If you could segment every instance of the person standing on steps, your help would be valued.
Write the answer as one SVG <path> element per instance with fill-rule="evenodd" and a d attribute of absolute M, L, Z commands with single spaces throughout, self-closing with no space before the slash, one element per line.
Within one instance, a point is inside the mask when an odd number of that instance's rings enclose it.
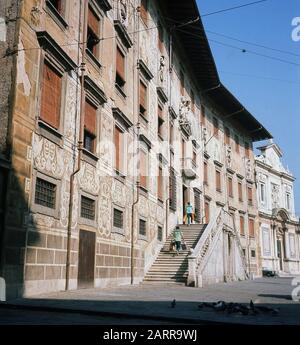
<path fill-rule="evenodd" d="M 182 231 L 181 231 L 179 226 L 176 226 L 173 236 L 173 237 L 175 241 L 176 250 L 176 254 L 179 255 L 179 252 L 181 248 L 181 243 L 183 239 L 184 241 L 183 236 Z"/>
<path fill-rule="evenodd" d="M 193 221 L 193 207 L 189 201 L 186 206 L 186 212 L 188 224 L 189 227 L 190 225 Z"/>

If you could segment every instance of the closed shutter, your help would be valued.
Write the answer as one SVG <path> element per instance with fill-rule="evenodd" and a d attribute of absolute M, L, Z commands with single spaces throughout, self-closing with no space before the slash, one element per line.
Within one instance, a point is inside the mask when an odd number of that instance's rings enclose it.
<path fill-rule="evenodd" d="M 162 169 L 163 168 L 159 167 L 158 180 L 158 198 L 161 200 L 163 200 L 163 182 Z"/>
<path fill-rule="evenodd" d="M 202 104 L 201 107 L 201 122 L 204 127 L 205 125 L 205 116 L 206 118 L 205 113 L 205 108 Z"/>
<path fill-rule="evenodd" d="M 239 197 L 239 201 L 243 201 L 242 185 L 242 183 L 240 182 L 238 182 L 238 189 Z"/>
<path fill-rule="evenodd" d="M 147 27 L 148 24 L 148 10 L 147 12 L 148 5 L 148 0 L 141 0 L 140 15 L 142 20 Z"/>
<path fill-rule="evenodd" d="M 121 149 L 122 133 L 118 127 L 116 125 L 115 127 L 114 139 L 115 143 L 115 166 L 116 170 L 121 171 Z"/>
<path fill-rule="evenodd" d="M 42 91 L 41 102 L 41 111 L 40 115 L 41 119 L 53 127 L 57 129 L 59 128 L 60 119 L 61 99 L 61 86 L 62 82 L 61 77 L 51 66 L 46 63 L 44 64 L 43 73 Z"/>
<path fill-rule="evenodd" d="M 171 209 L 175 211 L 176 210 L 177 202 L 177 190 L 176 177 L 175 173 L 173 169 L 170 170 L 169 185 L 169 189 L 170 205 L 169 205 Z"/>
<path fill-rule="evenodd" d="M 146 162 L 147 156 L 145 152 L 141 150 L 140 153 L 140 182 L 141 186 L 147 189 L 147 171 L 146 173 L 147 165 L 147 160 Z"/>
<path fill-rule="evenodd" d="M 251 187 L 248 187 L 248 201 L 249 205 L 252 205 L 253 204 L 253 200 L 252 189 Z"/>
<path fill-rule="evenodd" d="M 229 196 L 232 197 L 233 197 L 233 181 L 231 177 L 228 177 L 228 188 Z"/>
<path fill-rule="evenodd" d="M 226 145 L 230 145 L 230 129 L 226 127 L 225 128 L 225 143 Z"/>
<path fill-rule="evenodd" d="M 140 90 L 139 95 L 140 109 L 140 113 L 142 113 L 142 115 L 146 115 L 146 111 L 147 107 L 146 108 L 147 100 L 147 96 L 146 98 L 147 92 L 147 88 L 140 80 Z"/>
<path fill-rule="evenodd" d="M 123 229 L 123 212 L 121 210 L 115 209 L 114 209 L 113 226 L 120 229 Z"/>
<path fill-rule="evenodd" d="M 146 221 L 145 221 L 141 219 L 139 221 L 139 234 L 143 236 L 146 236 L 147 235 L 146 230 Z"/>
<path fill-rule="evenodd" d="M 208 224 L 210 220 L 210 204 L 207 200 L 205 203 L 205 215 L 206 223 Z"/>
<path fill-rule="evenodd" d="M 244 225 L 244 217 L 242 216 L 240 216 L 240 234 L 243 235 L 245 234 L 244 227 L 245 223 Z"/>
<path fill-rule="evenodd" d="M 202 222 L 201 221 L 200 203 L 200 192 L 198 190 L 194 190 L 194 197 L 195 213 L 195 221 L 198 223 Z"/>
<path fill-rule="evenodd" d="M 221 191 L 221 175 L 220 171 L 216 170 L 216 189 L 217 191 Z"/>
<path fill-rule="evenodd" d="M 255 236 L 254 225 L 254 219 L 249 219 L 249 235 L 250 237 L 254 237 Z"/>
<path fill-rule="evenodd" d="M 208 184 L 208 166 L 207 162 L 204 162 L 204 182 L 207 186 Z"/>
<path fill-rule="evenodd" d="M 96 113 L 97 109 L 93 105 L 86 101 L 85 104 L 85 109 L 84 126 L 86 130 L 90 133 L 94 135 L 96 135 Z"/>
<path fill-rule="evenodd" d="M 98 38 L 99 36 L 99 20 L 98 18 L 91 8 L 89 6 L 88 13 L 88 25 L 89 27 Z"/>
<path fill-rule="evenodd" d="M 120 78 L 124 81 L 125 81 L 125 58 L 123 54 L 119 48 L 117 47 L 116 65 L 116 72 Z"/>

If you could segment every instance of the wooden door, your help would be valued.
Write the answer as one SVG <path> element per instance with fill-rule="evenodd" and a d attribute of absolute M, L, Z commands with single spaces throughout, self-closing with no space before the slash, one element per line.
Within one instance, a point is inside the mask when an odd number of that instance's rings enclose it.
<path fill-rule="evenodd" d="M 196 223 L 201 223 L 201 213 L 200 209 L 201 205 L 200 198 L 200 192 L 198 190 L 194 190 L 194 209 L 195 219 L 194 219 Z"/>
<path fill-rule="evenodd" d="M 78 277 L 78 288 L 90 288 L 94 287 L 94 282 L 95 260 L 95 251 L 96 237 L 95 233 L 90 231 L 80 230 L 79 249 Z"/>

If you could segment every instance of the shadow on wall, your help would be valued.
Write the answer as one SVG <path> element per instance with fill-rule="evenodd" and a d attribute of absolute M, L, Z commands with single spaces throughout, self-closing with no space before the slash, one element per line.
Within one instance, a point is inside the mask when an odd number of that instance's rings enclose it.
<path fill-rule="evenodd" d="M 0 193 L 1 198 L 0 205 L 0 213 L 1 217 L 0 222 L 0 255 L 1 260 L 0 265 L 0 276 L 4 279 L 6 286 L 6 300 L 22 297 L 24 293 L 25 276 L 30 279 L 30 275 L 34 275 L 38 276 L 40 267 L 36 266 L 31 267 L 25 264 L 35 262 L 36 250 L 32 248 L 40 242 L 40 235 L 33 221 L 30 221 L 29 197 L 29 193 L 26 193 L 25 188 L 26 182 L 23 176 L 17 176 L 13 169 L 9 171 L 1 167 L 0 176 Z"/>

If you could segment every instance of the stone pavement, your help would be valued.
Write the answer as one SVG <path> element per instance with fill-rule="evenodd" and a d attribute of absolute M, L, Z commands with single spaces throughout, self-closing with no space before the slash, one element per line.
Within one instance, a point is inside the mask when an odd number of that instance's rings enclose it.
<path fill-rule="evenodd" d="M 277 278 L 264 278 L 240 282 L 221 283 L 202 288 L 194 288 L 177 285 L 160 285 L 156 284 L 150 285 L 126 286 L 116 288 L 94 289 L 89 289 L 54 293 L 36 296 L 30 298 L 14 300 L 7 303 L 0 303 L 0 308 L 14 308 L 58 312 L 68 312 L 111 317 L 134 318 L 167 321 L 171 324 L 181 322 L 187 324 L 204 324 L 217 323 L 222 324 L 232 323 L 237 324 L 300 325 L 300 302 L 293 301 L 291 295 L 295 286 L 291 286 L 292 278 Z M 279 309 L 278 315 L 260 312 L 259 314 L 244 316 L 240 314 L 229 314 L 208 309 L 199 310 L 198 306 L 200 302 L 216 302 L 221 300 L 228 302 L 242 303 L 249 304 L 251 299 L 256 305 L 261 305 Z M 175 308 L 171 308 L 171 301 L 176 300 Z"/>

